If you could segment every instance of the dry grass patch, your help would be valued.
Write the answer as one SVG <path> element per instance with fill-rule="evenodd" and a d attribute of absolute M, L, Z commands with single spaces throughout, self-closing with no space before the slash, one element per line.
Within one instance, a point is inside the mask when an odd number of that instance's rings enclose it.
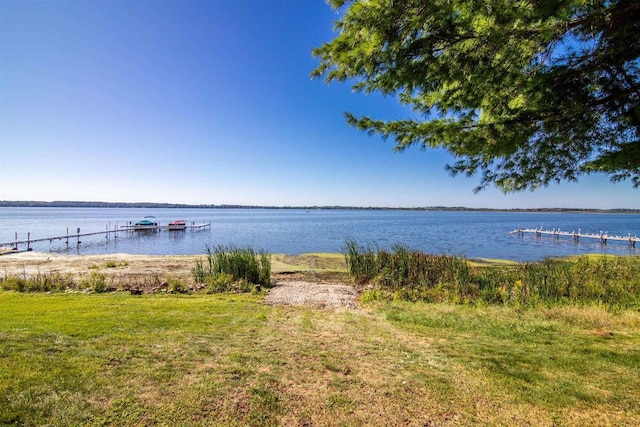
<path fill-rule="evenodd" d="M 307 254 L 297 255 L 272 254 L 272 271 L 277 273 L 288 272 L 304 272 L 308 271 L 325 272 L 331 271 L 340 272 L 347 272 L 347 267 L 344 256 L 341 254 L 319 253 L 311 253 Z"/>
<path fill-rule="evenodd" d="M 502 266 L 511 266 L 516 265 L 519 263 L 511 260 L 498 259 L 482 258 L 475 258 L 473 259 L 468 259 L 467 262 L 470 267 L 479 267 Z"/>
<path fill-rule="evenodd" d="M 350 279 L 344 255 L 340 254 L 322 253 L 310 253 L 299 255 L 290 255 L 276 254 L 272 255 L 272 276 L 275 281 L 283 280 L 294 281 L 303 281 L 329 283 L 348 283 Z"/>

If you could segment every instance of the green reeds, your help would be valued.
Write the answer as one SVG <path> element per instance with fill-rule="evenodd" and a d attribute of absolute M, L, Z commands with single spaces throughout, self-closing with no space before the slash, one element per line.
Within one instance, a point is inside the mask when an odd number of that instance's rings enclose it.
<path fill-rule="evenodd" d="M 381 250 L 374 251 L 371 245 L 364 247 L 359 245 L 353 240 L 348 240 L 345 245 L 345 255 L 352 279 L 358 284 L 371 283 L 378 289 L 391 293 L 395 298 L 413 300 L 443 300 L 435 294 L 451 287 L 458 289 L 458 294 L 464 295 L 463 286 L 468 283 L 471 272 L 464 258 L 450 255 L 433 255 L 413 250 L 401 245 L 395 245 L 391 251 Z"/>
<path fill-rule="evenodd" d="M 233 284 L 240 284 L 239 290 L 244 291 L 248 290 L 248 284 L 270 286 L 271 263 L 270 254 L 264 251 L 256 251 L 251 247 L 242 248 L 231 245 L 219 245 L 213 248 L 208 246 L 206 259 L 197 261 L 192 273 L 196 282 L 210 284 L 211 292 L 220 292 L 233 290 Z"/>
<path fill-rule="evenodd" d="M 376 276 L 377 272 L 376 254 L 371 246 L 363 247 L 358 245 L 356 241 L 352 239 L 350 239 L 345 242 L 344 251 L 346 262 L 350 272 L 356 283 L 367 283 Z"/>
<path fill-rule="evenodd" d="M 546 259 L 538 263 L 526 263 L 509 266 L 494 266 L 471 269 L 464 257 L 445 255 L 434 255 L 412 250 L 402 246 L 395 246 L 392 251 L 382 250 L 374 251 L 371 246 L 359 246 L 354 240 L 347 240 L 345 247 L 345 254 L 351 276 L 356 283 L 372 285 L 374 293 L 363 295 L 366 300 L 385 298 L 446 302 L 480 302 L 492 304 L 520 305 L 597 303 L 612 307 L 627 308 L 640 307 L 640 257 L 593 257 L 585 256 L 567 259 Z"/>

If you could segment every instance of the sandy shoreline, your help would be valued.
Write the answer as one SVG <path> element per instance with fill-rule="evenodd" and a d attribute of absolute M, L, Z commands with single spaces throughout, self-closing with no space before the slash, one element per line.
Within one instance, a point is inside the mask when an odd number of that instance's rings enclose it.
<path fill-rule="evenodd" d="M 116 254 L 86 255 L 68 255 L 37 252 L 23 252 L 0 255 L 0 277 L 30 277 L 54 274 L 70 275 L 74 280 L 80 280 L 96 272 L 105 276 L 106 280 L 114 289 L 125 290 L 137 289 L 147 293 L 166 291 L 166 283 L 169 278 L 178 278 L 191 286 L 195 285 L 192 272 L 197 260 L 206 260 L 206 255 L 137 255 L 120 253 Z M 307 254 L 297 256 L 281 255 L 272 255 L 272 279 L 274 287 L 270 289 L 265 302 L 274 305 L 307 305 L 319 307 L 345 307 L 354 308 L 356 304 L 356 290 L 343 282 L 344 276 L 340 275 L 335 281 L 330 272 L 344 270 L 345 266 L 343 256 L 336 254 Z M 308 281 L 318 271 L 329 272 L 329 276 L 315 277 Z"/>
<path fill-rule="evenodd" d="M 109 278 L 113 278 L 119 281 L 126 279 L 133 282 L 163 281 L 169 276 L 187 280 L 191 280 L 191 270 L 194 266 L 197 259 L 202 259 L 203 255 L 172 255 L 162 256 L 154 255 L 112 254 L 90 255 L 67 255 L 38 252 L 23 252 L 0 255 L 0 274 L 5 276 L 18 275 L 32 276 L 38 274 L 69 274 L 75 277 L 81 277 L 89 274 L 93 271 L 97 271 Z"/>

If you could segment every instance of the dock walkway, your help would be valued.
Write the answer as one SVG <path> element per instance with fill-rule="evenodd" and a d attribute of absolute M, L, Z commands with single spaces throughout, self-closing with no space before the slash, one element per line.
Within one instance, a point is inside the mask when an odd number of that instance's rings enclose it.
<path fill-rule="evenodd" d="M 136 225 L 126 225 L 124 226 L 120 226 L 120 229 L 124 231 L 158 231 L 163 230 L 178 231 L 182 231 L 178 229 L 172 229 L 167 225 L 158 225 L 152 226 L 142 225 L 144 226 Z M 211 223 L 207 223 L 197 224 L 194 223 L 185 225 L 186 229 L 192 230 L 205 228 L 211 226 Z"/>
<path fill-rule="evenodd" d="M 11 247 L 15 253 L 20 245 L 27 245 L 25 251 L 31 251 L 31 244 L 33 243 L 49 241 L 50 242 L 61 240 L 65 240 L 68 246 L 70 239 L 75 241 L 79 246 L 81 242 L 80 237 L 100 235 L 106 235 L 108 240 L 112 234 L 117 239 L 119 233 L 126 232 L 132 233 L 137 232 L 152 231 L 169 230 L 169 226 L 147 226 L 143 227 L 132 225 L 120 226 L 114 225 L 113 229 L 108 224 L 105 231 L 83 233 L 80 228 L 77 228 L 75 233 L 69 233 L 68 227 L 66 234 L 56 236 L 32 239 L 29 231 L 26 239 L 19 240 L 17 232 L 15 240 L 7 242 L 0 242 L 0 247 Z M 211 223 L 196 224 L 194 222 L 186 225 L 186 229 L 195 230 L 211 227 Z"/>
<path fill-rule="evenodd" d="M 573 241 L 578 242 L 582 239 L 597 239 L 601 244 L 606 245 L 608 241 L 617 241 L 626 242 L 631 247 L 635 247 L 636 243 L 640 242 L 640 239 L 637 235 L 632 237 L 630 233 L 626 236 L 612 235 L 608 235 L 607 232 L 600 232 L 599 234 L 591 233 L 583 233 L 579 228 L 577 234 L 575 231 L 569 232 L 558 229 L 547 230 L 539 229 L 518 229 L 510 231 L 510 234 L 516 234 L 520 235 L 529 234 L 533 234 L 537 237 L 541 237 L 543 235 L 548 235 L 555 238 L 566 237 L 571 237 Z"/>

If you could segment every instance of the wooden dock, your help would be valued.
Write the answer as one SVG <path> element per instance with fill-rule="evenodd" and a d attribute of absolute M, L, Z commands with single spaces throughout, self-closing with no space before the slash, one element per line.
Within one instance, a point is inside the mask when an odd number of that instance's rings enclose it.
<path fill-rule="evenodd" d="M 66 234 L 56 236 L 40 238 L 31 238 L 31 233 L 28 231 L 26 239 L 18 239 L 18 232 L 15 233 L 15 240 L 7 242 L 0 242 L 0 247 L 9 247 L 13 250 L 6 252 L 0 252 L 1 254 L 31 251 L 31 244 L 35 243 L 48 241 L 51 243 L 55 241 L 66 241 L 67 247 L 71 241 L 79 246 L 82 243 L 80 239 L 82 237 L 100 235 L 105 235 L 107 239 L 113 238 L 118 239 L 118 234 L 123 232 L 130 233 L 149 231 L 154 231 L 169 230 L 169 226 L 151 226 L 143 228 L 137 227 L 133 225 L 120 226 L 107 224 L 105 231 L 89 232 L 81 232 L 81 229 L 78 227 L 75 232 L 71 232 L 67 229 Z M 197 224 L 193 222 L 186 225 L 186 229 L 195 230 L 211 227 L 211 223 L 205 223 Z M 19 245 L 26 245 L 26 249 L 19 250 Z"/>
<path fill-rule="evenodd" d="M 630 232 L 627 236 L 610 235 L 606 232 L 601 231 L 597 234 L 593 233 L 583 233 L 579 228 L 577 232 L 560 231 L 560 229 L 544 230 L 541 228 L 537 229 L 518 229 L 510 231 L 510 234 L 516 234 L 522 236 L 526 234 L 532 234 L 538 237 L 545 235 L 558 239 L 561 237 L 570 237 L 574 242 L 578 242 L 582 239 L 597 239 L 601 244 L 606 245 L 608 241 L 615 241 L 626 242 L 631 247 L 636 247 L 636 243 L 640 242 L 640 238 L 637 235 L 631 236 Z"/>
<path fill-rule="evenodd" d="M 174 231 L 184 231 L 182 230 L 171 230 L 168 225 L 159 225 L 151 226 L 153 225 L 146 226 L 148 225 L 139 226 L 141 225 L 124 225 L 119 228 L 124 231 L 134 232 L 155 231 L 167 230 Z M 211 223 L 196 224 L 192 222 L 191 224 L 187 224 L 185 229 L 194 230 L 210 227 Z"/>

